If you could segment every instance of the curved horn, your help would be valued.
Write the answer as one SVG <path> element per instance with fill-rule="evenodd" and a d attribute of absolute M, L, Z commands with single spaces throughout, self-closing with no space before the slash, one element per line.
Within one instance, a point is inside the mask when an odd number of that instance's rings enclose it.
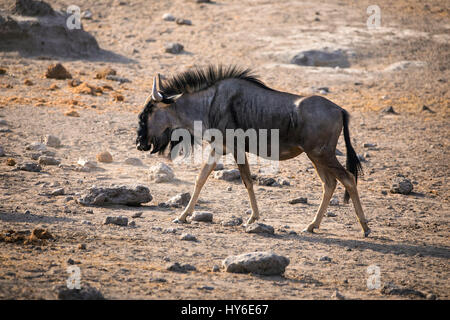
<path fill-rule="evenodd" d="M 157 87 L 157 78 L 159 79 L 159 73 L 157 77 L 155 77 L 154 76 L 152 91 L 152 97 L 155 101 L 159 102 L 163 100 L 163 96 L 158 92 Z"/>

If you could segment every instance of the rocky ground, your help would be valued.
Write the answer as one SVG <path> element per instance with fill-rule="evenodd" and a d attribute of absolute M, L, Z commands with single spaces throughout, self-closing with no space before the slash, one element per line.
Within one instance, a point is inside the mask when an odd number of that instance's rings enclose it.
<path fill-rule="evenodd" d="M 2 299 L 45 299 L 68 298 L 62 289 L 70 275 L 68 267 L 80 267 L 80 286 L 94 288 L 106 299 L 381 299 L 448 299 L 450 295 L 449 270 L 449 100 L 449 9 L 446 1 L 396 1 L 376 1 L 381 9 L 381 26 L 373 31 L 366 27 L 368 1 L 329 1 L 319 7 L 314 1 L 216 1 L 208 4 L 182 0 L 155 2 L 151 1 L 76 1 L 83 13 L 82 27 L 99 45 L 81 57 L 78 51 L 68 54 L 67 40 L 85 41 L 81 34 L 75 38 L 60 32 L 46 46 L 65 46 L 63 51 L 31 48 L 15 38 L 0 40 L 0 295 Z M 235 63 L 253 69 L 267 85 L 281 91 L 323 95 L 348 110 L 352 116 L 350 128 L 353 145 L 363 161 L 365 175 L 359 180 L 359 192 L 373 234 L 363 239 L 352 206 L 342 203 L 343 187 L 337 187 L 334 202 L 316 234 L 305 234 L 300 231 L 312 220 L 321 200 L 321 183 L 306 155 L 280 163 L 280 172 L 270 177 L 283 180 L 290 185 L 265 186 L 254 183 L 263 223 L 273 227 L 274 233 L 248 233 L 243 225 L 227 226 L 221 222 L 248 218 L 249 203 L 246 188 L 238 181 L 225 181 L 210 177 L 201 194 L 197 210 L 213 213 L 213 222 L 171 223 L 183 208 L 170 206 L 169 198 L 192 191 L 199 164 L 173 162 L 135 150 L 137 119 L 156 71 L 167 77 L 194 66 L 204 66 L 210 63 Z M 221 262 L 228 257 L 257 251 L 270 251 L 290 259 L 283 275 L 241 274 L 226 272 Z M 141 206 L 111 205 L 84 206 L 79 200 L 91 187 L 130 186 L 138 184 L 148 188 L 153 199 Z M 50 17 L 25 17 L 11 11 L 14 1 L 0 1 L 0 15 L 14 19 L 25 31 L 29 22 L 44 25 Z M 298 54 L 318 50 L 336 54 L 322 66 L 303 66 Z M 158 183 L 151 179 L 150 168 L 162 162 L 173 168 L 174 177 Z M 61 63 L 72 78 L 60 80 L 45 75 L 49 66 Z M 390 193 L 397 179 L 410 181 L 413 190 L 407 194 Z M 380 273 L 380 286 L 372 290 L 366 285 L 372 278 L 375 265 Z M 169 43 L 180 43 L 185 48 L 177 54 L 166 52 Z M 52 1 L 52 9 L 66 11 L 67 1 Z M 192 23 L 162 19 L 167 13 Z M 345 153 L 344 141 L 339 141 L 338 149 Z M 289 202 L 300 197 L 308 199 L 295 204 Z M 34 28 L 31 37 L 43 37 Z M 258 164 L 251 171 L 260 176 Z M 224 170 L 236 168 L 228 162 Z M 382 112 L 391 106 L 395 112 Z"/>

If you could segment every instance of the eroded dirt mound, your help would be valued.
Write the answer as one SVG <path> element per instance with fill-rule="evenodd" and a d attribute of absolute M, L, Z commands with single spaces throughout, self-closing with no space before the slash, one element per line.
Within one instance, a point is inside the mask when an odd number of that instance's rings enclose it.
<path fill-rule="evenodd" d="M 51 15 L 55 14 L 55 13 L 51 6 L 44 1 L 24 0 L 16 0 L 14 5 L 11 11 L 14 14 L 26 16 L 42 16 Z"/>
<path fill-rule="evenodd" d="M 66 23 L 69 16 L 64 13 L 54 11 L 51 6 L 44 2 L 20 0 L 16 2 L 15 7 L 10 11 L 15 15 L 11 16 L 0 16 L 0 51 L 18 51 L 24 55 L 50 55 L 62 57 L 89 57 L 99 54 L 100 49 L 96 40 L 92 35 L 85 31 L 80 23 L 79 28 L 69 29 Z"/>

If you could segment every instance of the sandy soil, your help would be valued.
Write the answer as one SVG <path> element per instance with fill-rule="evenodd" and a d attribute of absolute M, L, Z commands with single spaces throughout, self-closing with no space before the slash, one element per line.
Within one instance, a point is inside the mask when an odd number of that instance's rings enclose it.
<path fill-rule="evenodd" d="M 81 284 L 98 288 L 107 299 L 330 299 L 336 289 L 348 299 L 415 299 L 415 295 L 387 295 L 367 288 L 367 267 L 379 265 L 382 285 L 390 283 L 447 299 L 450 295 L 449 270 L 450 247 L 449 172 L 449 98 L 448 85 L 450 61 L 448 35 L 450 24 L 448 2 L 433 1 L 426 5 L 419 1 L 377 1 L 382 13 L 381 28 L 371 31 L 366 26 L 368 1 L 328 1 L 319 7 L 314 1 L 219 1 L 209 4 L 198 4 L 193 1 L 80 1 L 76 4 L 93 12 L 93 20 L 83 20 L 84 29 L 95 36 L 101 48 L 114 53 L 116 58 L 69 59 L 45 56 L 29 56 L 9 51 L 0 52 L 0 66 L 8 71 L 0 77 L 0 120 L 7 121 L 0 128 L 0 140 L 6 155 L 0 158 L 0 230 L 32 230 L 38 227 L 46 229 L 56 238 L 41 245 L 0 242 L 0 299 L 56 299 L 59 286 L 65 286 L 70 258 L 81 268 Z M 290 180 L 291 186 L 275 187 L 255 186 L 263 223 L 275 227 L 275 236 L 246 234 L 243 227 L 222 227 L 220 222 L 234 215 L 245 219 L 249 203 L 246 189 L 242 184 L 209 179 L 202 192 L 198 209 L 214 213 L 214 222 L 180 225 L 171 222 L 182 209 L 161 209 L 156 205 L 181 192 L 192 192 L 199 165 L 170 163 L 167 159 L 141 153 L 135 149 L 137 118 L 156 72 L 169 76 L 193 66 L 203 66 L 210 63 L 234 63 L 254 69 L 268 86 L 285 91 L 309 94 L 319 87 L 329 87 L 326 97 L 348 110 L 352 116 L 350 128 L 352 140 L 357 153 L 365 156 L 364 175 L 359 182 L 360 195 L 373 234 L 363 239 L 352 206 L 342 204 L 343 189 L 340 185 L 335 194 L 342 203 L 328 208 L 336 217 L 325 217 L 317 234 L 304 234 L 300 232 L 313 218 L 321 200 L 321 183 L 305 154 L 281 163 L 279 176 Z M 102 171 L 82 172 L 46 165 L 40 173 L 16 171 L 5 163 L 8 157 L 19 163 L 31 161 L 26 146 L 41 139 L 47 133 L 61 138 L 63 148 L 52 149 L 63 165 L 74 165 L 81 156 L 93 160 L 99 151 L 109 151 L 115 161 L 101 164 Z M 76 203 L 77 195 L 93 185 L 136 184 L 148 185 L 154 200 L 140 208 L 121 206 L 87 208 Z M 291 258 L 284 276 L 265 277 L 211 271 L 228 256 L 253 251 L 272 251 Z M 351 51 L 350 68 L 301 67 L 287 63 L 285 56 L 307 48 L 320 48 L 326 46 Z M 79 94 L 64 80 L 45 79 L 43 75 L 50 63 L 62 62 L 74 77 L 92 85 L 113 87 L 98 95 Z M 148 168 L 162 161 L 174 167 L 176 182 L 155 184 L 148 179 Z M 391 179 L 401 174 L 414 182 L 414 192 L 409 195 L 390 194 Z M 109 66 L 132 82 L 124 83 L 95 78 L 96 70 Z M 136 222 L 136 228 L 104 225 L 105 217 L 123 215 Z M 425 62 L 425 66 L 393 71 L 384 70 L 393 63 L 404 60 Z M 198 270 L 184 274 L 166 271 L 166 266 L 174 262 L 193 264 Z M 181 42 L 186 50 L 176 55 L 163 52 L 165 42 Z M 161 15 L 168 13 L 193 21 L 191 26 L 164 21 Z M 122 163 L 128 157 L 140 158 L 145 166 L 133 166 Z M 180 241 L 179 235 L 186 232 L 196 235 L 198 242 Z M 288 201 L 299 196 L 308 197 L 308 204 L 290 205 Z M 48 196 L 48 191 L 64 186 L 65 196 Z M 53 9 L 65 8 L 73 2 L 52 1 Z M 12 1 L 0 1 L 0 11 L 6 12 Z M 393 106 L 398 115 L 379 112 L 387 106 Z M 71 109 L 77 111 L 81 117 L 68 117 L 63 114 Z M 164 233 L 165 228 L 176 228 L 176 234 Z M 330 257 L 332 262 L 318 261 L 322 256 Z M 377 144 L 375 148 L 363 148 L 365 143 Z M 141 218 L 130 218 L 137 212 L 144 212 Z M 421 111 L 424 104 L 435 112 Z M 342 138 L 337 148 L 345 151 Z M 122 94 L 124 102 L 113 98 Z M 23 84 L 29 78 L 33 85 Z M 54 83 L 59 89 L 49 90 Z"/>

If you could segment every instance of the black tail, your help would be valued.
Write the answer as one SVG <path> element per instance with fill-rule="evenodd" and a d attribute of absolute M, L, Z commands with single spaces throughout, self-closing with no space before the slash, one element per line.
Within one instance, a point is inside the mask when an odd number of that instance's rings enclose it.
<path fill-rule="evenodd" d="M 351 144 L 349 132 L 348 127 L 349 119 L 349 115 L 347 111 L 343 110 L 343 130 L 347 154 L 346 165 L 347 170 L 353 174 L 357 183 L 358 174 L 363 174 L 361 163 L 356 153 Z M 344 199 L 344 203 L 348 203 L 350 197 L 347 191 L 345 191 Z"/>

